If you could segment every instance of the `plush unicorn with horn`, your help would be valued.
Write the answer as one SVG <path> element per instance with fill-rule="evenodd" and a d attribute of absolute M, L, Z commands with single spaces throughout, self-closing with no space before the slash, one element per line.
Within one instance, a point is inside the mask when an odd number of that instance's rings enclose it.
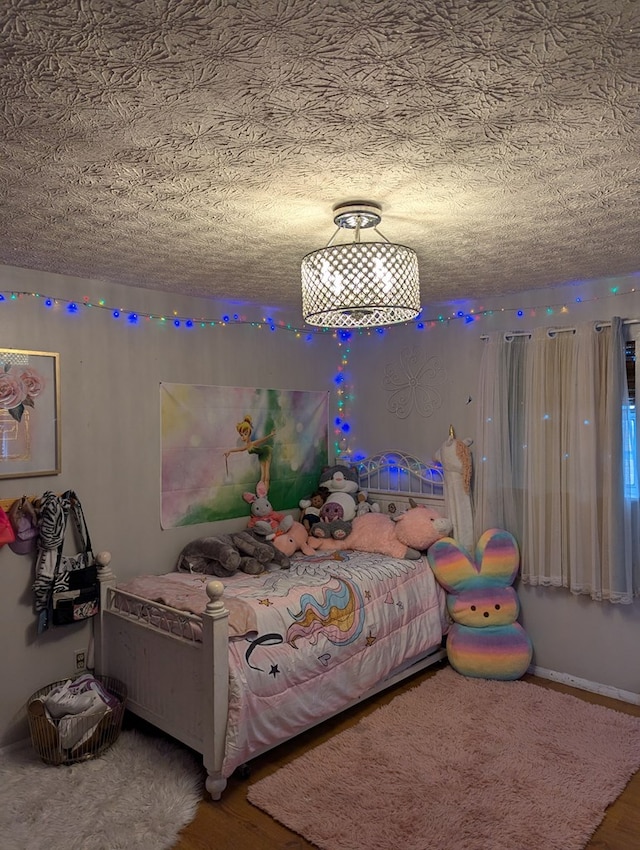
<path fill-rule="evenodd" d="M 456 438 L 453 426 L 451 424 L 448 437 L 435 454 L 435 460 L 441 464 L 444 476 L 444 491 L 448 514 L 453 524 L 453 537 L 463 546 L 472 551 L 475 544 L 471 488 L 472 471 L 471 438 L 462 439 Z"/>

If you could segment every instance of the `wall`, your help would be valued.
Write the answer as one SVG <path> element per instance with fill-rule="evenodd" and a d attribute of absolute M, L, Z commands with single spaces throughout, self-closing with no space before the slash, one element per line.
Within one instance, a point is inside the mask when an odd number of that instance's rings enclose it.
<path fill-rule="evenodd" d="M 330 391 L 340 355 L 332 335 L 315 335 L 309 343 L 292 333 L 239 325 L 189 330 L 142 317 L 137 326 L 112 318 L 111 310 L 83 306 L 77 315 L 69 315 L 64 303 L 47 310 L 44 300 L 27 295 L 0 303 L 1 343 L 3 347 L 59 352 L 61 369 L 62 474 L 55 476 L 0 480 L 0 499 L 73 488 L 82 499 L 95 550 L 111 550 L 113 567 L 119 577 L 170 571 L 182 546 L 194 537 L 231 529 L 233 522 L 165 530 L 160 529 L 160 445 L 159 382 L 172 382 Z M 15 555 L 6 545 L 0 551 L 3 591 L 0 597 L 0 644 L 2 651 L 0 705 L 0 747 L 27 735 L 23 704 L 31 693 L 43 685 L 73 673 L 74 650 L 87 647 L 91 630 L 88 623 L 52 630 L 37 638 L 31 596 L 33 568 L 29 557 Z M 261 320 L 262 314 L 241 304 L 230 305 L 0 266 L 0 290 L 44 294 L 83 302 L 84 297 L 140 314 L 202 316 L 216 320 L 226 313 L 248 314 L 249 320 Z M 278 321 L 293 321 L 293 317 L 269 312 Z"/>
<path fill-rule="evenodd" d="M 401 327 L 387 329 L 383 334 L 356 334 L 351 341 L 346 383 L 355 396 L 350 404 L 351 435 L 343 441 L 343 449 L 368 454 L 387 449 L 402 449 L 428 460 L 447 437 L 450 423 L 459 437 L 474 437 L 476 409 L 475 396 L 483 345 L 481 336 L 494 330 L 527 330 L 537 326 L 567 326 L 584 321 L 606 320 L 615 315 L 625 318 L 640 318 L 640 291 L 635 291 L 640 275 L 624 278 L 595 281 L 485 301 L 427 307 L 423 317 L 437 320 L 432 326 L 427 320 L 425 329 Z M 565 590 L 520 586 L 521 620 L 531 636 L 535 649 L 534 664 L 541 668 L 636 695 L 635 699 L 640 702 L 640 665 L 636 662 L 640 619 L 640 600 L 628 606 L 592 602 L 589 598 L 573 596 Z M 452 317 L 460 310 L 464 317 L 438 322 L 437 316 Z M 404 404 L 406 416 L 397 411 L 398 402 Z M 476 316 L 474 321 L 466 321 L 465 316 Z"/>

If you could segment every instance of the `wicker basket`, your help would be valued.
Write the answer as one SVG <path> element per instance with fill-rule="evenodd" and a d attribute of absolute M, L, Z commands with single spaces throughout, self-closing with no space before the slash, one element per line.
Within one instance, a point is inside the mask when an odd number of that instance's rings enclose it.
<path fill-rule="evenodd" d="M 118 704 L 102 717 L 93 731 L 91 731 L 95 723 L 95 718 L 76 717 L 79 727 L 77 737 L 81 739 L 91 732 L 88 738 L 71 749 L 66 749 L 62 745 L 56 724 L 46 714 L 42 701 L 54 688 L 64 684 L 68 679 L 51 683 L 32 694 L 27 703 L 27 713 L 32 743 L 36 751 L 45 763 L 53 765 L 70 764 L 98 757 L 116 741 L 120 733 L 124 716 L 127 692 L 124 684 L 113 678 L 104 676 L 95 676 L 108 692 L 117 698 Z"/>

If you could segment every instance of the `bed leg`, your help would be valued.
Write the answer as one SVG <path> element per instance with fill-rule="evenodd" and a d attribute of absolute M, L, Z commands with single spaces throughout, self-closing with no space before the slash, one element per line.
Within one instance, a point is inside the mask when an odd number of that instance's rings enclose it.
<path fill-rule="evenodd" d="M 225 789 L 228 781 L 219 774 L 209 774 L 205 782 L 206 789 L 214 801 L 220 800 L 221 796 Z"/>

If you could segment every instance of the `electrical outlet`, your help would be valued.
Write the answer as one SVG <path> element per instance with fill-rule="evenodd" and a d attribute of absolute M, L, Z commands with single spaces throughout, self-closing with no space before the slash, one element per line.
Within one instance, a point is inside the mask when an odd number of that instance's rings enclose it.
<path fill-rule="evenodd" d="M 74 654 L 75 664 L 75 671 L 80 672 L 84 671 L 86 667 L 86 650 L 75 650 Z"/>

